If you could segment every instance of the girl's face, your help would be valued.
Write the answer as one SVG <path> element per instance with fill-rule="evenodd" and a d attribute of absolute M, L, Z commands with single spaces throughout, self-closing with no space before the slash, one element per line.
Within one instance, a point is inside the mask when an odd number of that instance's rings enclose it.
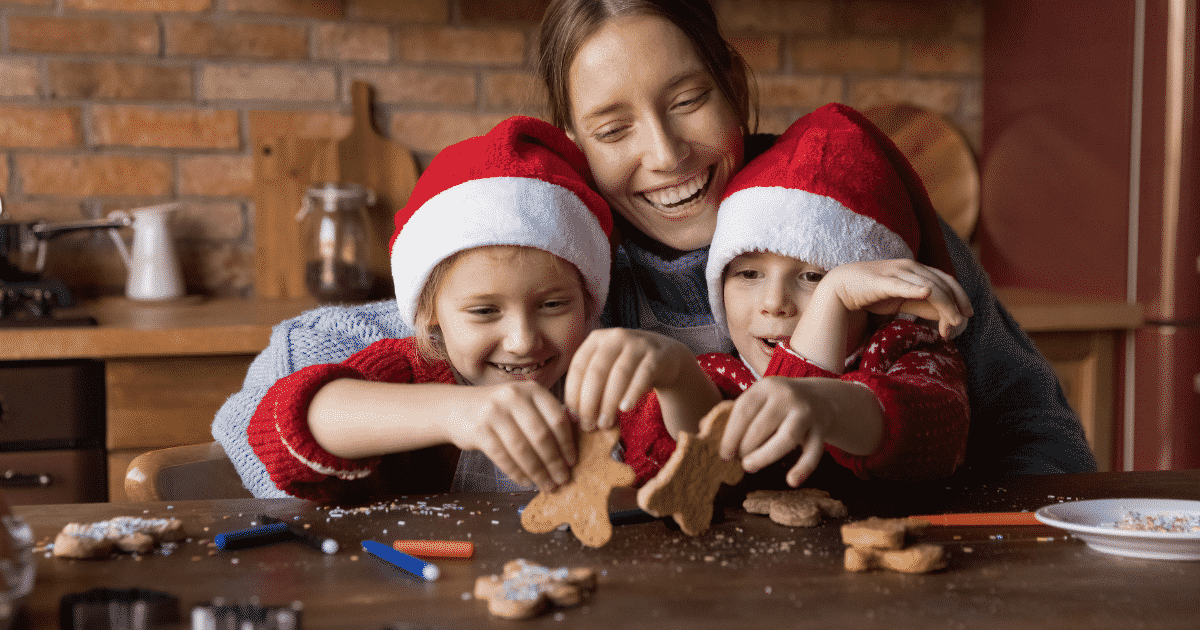
<path fill-rule="evenodd" d="M 760 375 L 764 374 L 779 340 L 789 341 L 817 285 L 826 273 L 823 269 L 797 259 L 772 253 L 750 252 L 735 257 L 726 268 L 723 279 L 723 299 L 731 338 L 741 357 Z M 867 328 L 867 317 L 865 311 L 855 311 L 850 318 L 848 351 L 856 348 Z"/>
<path fill-rule="evenodd" d="M 743 163 L 743 138 L 737 114 L 718 89 L 684 33 L 668 21 L 657 16 L 626 16 L 610 20 L 582 44 L 569 69 L 570 134 L 586 155 L 599 191 L 612 207 L 636 227 L 659 242 L 681 250 L 693 250 L 711 243 L 718 206 L 727 182 Z"/>
<path fill-rule="evenodd" d="M 440 328 L 448 359 L 463 378 L 471 385 L 485 385 L 532 379 L 549 389 L 564 375 L 574 354 L 588 333 L 589 312 L 582 283 L 574 267 L 545 251 L 529 248 L 487 247 L 465 252 L 448 269 L 434 301 L 435 322 Z"/>

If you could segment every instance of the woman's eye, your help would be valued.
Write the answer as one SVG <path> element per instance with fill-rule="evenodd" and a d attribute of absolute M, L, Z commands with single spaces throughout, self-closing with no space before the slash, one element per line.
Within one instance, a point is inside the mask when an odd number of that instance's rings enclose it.
<path fill-rule="evenodd" d="M 592 134 L 592 137 L 601 142 L 612 142 L 618 140 L 623 134 L 628 127 L 624 125 L 611 125 L 600 128 Z"/>
<path fill-rule="evenodd" d="M 711 89 L 706 89 L 697 94 L 689 96 L 689 97 L 676 103 L 675 109 L 686 112 L 694 111 L 706 102 L 711 93 Z"/>

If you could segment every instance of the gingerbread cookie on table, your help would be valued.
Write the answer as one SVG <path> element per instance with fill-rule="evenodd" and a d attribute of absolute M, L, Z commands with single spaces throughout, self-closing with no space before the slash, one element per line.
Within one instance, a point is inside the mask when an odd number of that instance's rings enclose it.
<path fill-rule="evenodd" d="M 553 569 L 521 559 L 515 559 L 504 565 L 502 574 L 477 577 L 474 592 L 475 598 L 488 601 L 489 612 L 495 616 L 508 619 L 526 619 L 538 615 L 552 604 L 561 607 L 576 606 L 596 588 L 596 574 L 593 569 L 584 567 Z"/>
<path fill-rule="evenodd" d="M 846 507 L 841 501 L 831 498 L 827 491 L 813 488 L 802 488 L 793 490 L 758 490 L 750 492 L 742 503 L 748 513 L 767 514 L 775 523 L 795 527 L 812 527 L 820 524 L 824 517 L 837 518 L 845 517 L 848 513 Z"/>
<path fill-rule="evenodd" d="M 864 520 L 845 524 L 841 527 L 843 542 L 848 545 L 845 552 L 844 563 L 845 570 L 858 572 L 882 568 L 905 573 L 925 573 L 946 567 L 942 546 L 934 544 L 908 544 L 908 535 L 920 533 L 930 524 L 925 520 L 911 518 L 885 519 L 872 517 Z"/>
<path fill-rule="evenodd" d="M 579 462 L 573 471 L 570 481 L 551 492 L 541 492 L 525 507 L 521 517 L 522 526 L 531 533 L 546 533 L 565 523 L 569 524 L 573 533 L 584 544 L 591 547 L 601 547 L 611 539 L 612 529 L 608 507 L 609 495 L 614 487 L 630 486 L 635 481 L 635 474 L 631 466 L 612 459 L 611 452 L 619 437 L 619 428 L 582 432 L 579 443 Z"/>
<path fill-rule="evenodd" d="M 742 479 L 744 472 L 739 457 L 727 461 L 721 459 L 718 449 L 734 403 L 727 400 L 718 404 L 700 421 L 698 434 L 681 432 L 676 448 L 659 473 L 640 489 L 637 496 L 639 507 L 656 517 L 671 515 L 685 533 L 695 536 L 707 530 L 711 523 L 714 500 L 721 484 L 734 485 Z"/>

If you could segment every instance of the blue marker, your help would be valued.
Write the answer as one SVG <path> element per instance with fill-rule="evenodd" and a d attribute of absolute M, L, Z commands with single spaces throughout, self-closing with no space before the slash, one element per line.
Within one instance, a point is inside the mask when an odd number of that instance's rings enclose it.
<path fill-rule="evenodd" d="M 281 542 L 294 539 L 294 535 L 284 523 L 273 523 L 244 530 L 220 533 L 216 535 L 214 542 L 219 550 L 234 550 Z"/>
<path fill-rule="evenodd" d="M 361 545 L 369 553 L 427 581 L 434 581 L 441 575 L 437 566 L 415 557 L 396 550 L 385 544 L 370 540 L 364 540 Z"/>

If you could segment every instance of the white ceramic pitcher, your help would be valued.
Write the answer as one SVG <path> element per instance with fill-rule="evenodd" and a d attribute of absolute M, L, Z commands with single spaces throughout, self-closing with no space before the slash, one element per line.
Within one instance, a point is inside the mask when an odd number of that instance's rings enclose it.
<path fill-rule="evenodd" d="M 153 301 L 181 298 L 185 293 L 181 269 L 169 228 L 170 213 L 179 208 L 179 203 L 175 202 L 125 211 L 119 209 L 108 214 L 110 220 L 121 218 L 131 221 L 133 229 L 132 253 L 126 246 L 117 229 L 111 229 L 110 233 L 127 267 L 126 296 L 132 300 Z"/>

